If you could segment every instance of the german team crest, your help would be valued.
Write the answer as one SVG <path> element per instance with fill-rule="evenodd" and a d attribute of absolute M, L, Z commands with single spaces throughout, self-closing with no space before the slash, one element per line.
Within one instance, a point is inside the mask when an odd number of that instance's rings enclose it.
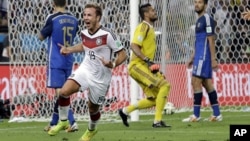
<path fill-rule="evenodd" d="M 102 43 L 102 39 L 101 38 L 97 38 L 96 41 L 96 45 L 101 45 Z"/>

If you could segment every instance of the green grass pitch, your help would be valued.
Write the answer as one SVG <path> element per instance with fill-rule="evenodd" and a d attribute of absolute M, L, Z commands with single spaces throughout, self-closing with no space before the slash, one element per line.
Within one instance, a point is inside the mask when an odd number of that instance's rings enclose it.
<path fill-rule="evenodd" d="M 173 126 L 170 128 L 158 128 L 156 129 L 151 127 L 153 119 L 153 115 L 145 116 L 140 116 L 140 121 L 136 122 L 130 122 L 130 127 L 124 127 L 121 121 L 115 122 L 100 121 L 98 127 L 98 133 L 94 137 L 92 141 L 229 141 L 229 130 L 230 124 L 239 124 L 250 125 L 250 112 L 222 112 L 223 116 L 223 121 L 219 122 L 214 122 L 202 121 L 195 123 L 185 123 L 181 122 L 182 119 L 187 117 L 190 113 L 176 113 L 172 115 L 164 115 L 164 121 Z M 86 129 L 88 125 L 87 121 L 78 122 L 79 126 L 79 131 L 72 133 L 66 133 L 62 130 L 57 136 L 50 136 L 42 129 L 48 124 L 45 122 L 36 122 L 14 123 L 10 123 L 6 120 L 2 121 L 4 122 L 0 122 L 0 140 L 3 141 L 78 141 Z M 202 112 L 201 115 L 203 119 L 208 117 L 212 113 L 206 112 Z"/>

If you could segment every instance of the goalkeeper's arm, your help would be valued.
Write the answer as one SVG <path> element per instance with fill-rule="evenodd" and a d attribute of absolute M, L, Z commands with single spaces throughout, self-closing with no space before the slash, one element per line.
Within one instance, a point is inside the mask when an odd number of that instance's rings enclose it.
<path fill-rule="evenodd" d="M 141 51 L 141 46 L 140 46 L 136 44 L 132 43 L 131 46 L 131 48 L 134 54 L 141 59 L 144 60 L 145 56 L 146 57 Z"/>
<path fill-rule="evenodd" d="M 134 54 L 141 59 L 146 62 L 148 66 L 152 73 L 155 73 L 159 71 L 160 67 L 158 64 L 156 64 L 141 52 L 141 46 L 140 46 L 136 44 L 132 43 L 131 46 L 131 48 Z"/>

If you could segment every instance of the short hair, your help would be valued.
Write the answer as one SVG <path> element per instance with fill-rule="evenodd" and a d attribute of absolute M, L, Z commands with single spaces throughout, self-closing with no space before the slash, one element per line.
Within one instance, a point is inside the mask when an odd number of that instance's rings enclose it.
<path fill-rule="evenodd" d="M 204 2 L 204 4 L 208 4 L 208 0 L 203 0 Z"/>
<path fill-rule="evenodd" d="M 141 5 L 139 8 L 139 14 L 142 19 L 144 19 L 144 13 L 147 12 L 148 12 L 149 8 L 150 6 L 151 8 L 151 4 L 149 3 L 148 3 Z"/>
<path fill-rule="evenodd" d="M 64 7 L 66 4 L 66 0 L 54 0 L 54 2 L 55 6 Z"/>
<path fill-rule="evenodd" d="M 100 16 L 100 20 L 101 20 L 102 14 L 102 9 L 99 5 L 95 4 L 89 4 L 85 5 L 85 8 L 83 9 L 90 8 L 94 8 L 96 11 L 96 16 Z"/>

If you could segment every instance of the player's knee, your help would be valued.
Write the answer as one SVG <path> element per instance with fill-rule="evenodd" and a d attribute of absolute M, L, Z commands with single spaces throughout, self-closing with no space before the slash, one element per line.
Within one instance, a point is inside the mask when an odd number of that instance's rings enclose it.
<path fill-rule="evenodd" d="M 164 82 L 162 86 L 161 84 L 160 91 L 163 91 L 163 94 L 166 96 L 168 96 L 170 89 L 170 83 L 166 82 L 165 83 Z"/>
<path fill-rule="evenodd" d="M 60 93 L 60 96 L 65 97 L 71 96 L 70 95 L 70 94 L 67 89 L 62 88 L 59 93 Z"/>
<path fill-rule="evenodd" d="M 199 82 L 194 80 L 192 80 L 191 84 L 195 92 L 196 89 L 200 89 L 198 90 L 202 89 L 202 85 L 204 85 Z"/>
<path fill-rule="evenodd" d="M 100 107 L 99 105 L 92 103 L 94 102 L 88 101 L 88 103 L 89 113 L 92 114 L 97 113 L 99 111 Z"/>
<path fill-rule="evenodd" d="M 165 87 L 166 89 L 170 90 L 170 82 L 169 84 L 166 80 L 161 87 Z"/>

